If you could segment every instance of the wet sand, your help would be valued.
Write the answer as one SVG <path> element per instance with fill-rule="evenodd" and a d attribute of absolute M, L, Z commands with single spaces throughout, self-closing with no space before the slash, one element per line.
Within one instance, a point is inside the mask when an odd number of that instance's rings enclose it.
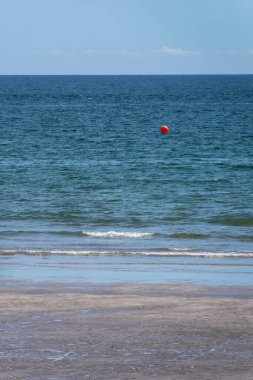
<path fill-rule="evenodd" d="M 113 285 L 96 284 L 36 283 L 21 281 L 1 281 L 0 306 L 0 379 L 5 380 L 13 379 L 36 380 L 130 379 L 205 380 L 253 380 L 253 308 L 252 287 L 207 287 L 182 284 L 148 285 L 121 284 Z"/>

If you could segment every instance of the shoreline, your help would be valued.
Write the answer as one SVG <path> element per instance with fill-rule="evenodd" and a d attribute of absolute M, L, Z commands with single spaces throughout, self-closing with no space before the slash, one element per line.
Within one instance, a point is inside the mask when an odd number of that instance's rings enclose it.
<path fill-rule="evenodd" d="M 75 282 L 86 283 L 101 283 L 106 284 L 117 283 L 156 284 L 181 283 L 218 286 L 242 286 L 246 285 L 253 286 L 253 258 L 186 257 L 178 256 L 169 257 L 157 256 L 68 256 L 61 255 L 31 256 L 23 254 L 5 255 L 0 256 L 0 279 L 18 280 L 40 282 L 56 282 L 71 283 Z"/>
<path fill-rule="evenodd" d="M 252 286 L 206 286 L 175 283 L 150 285 L 144 284 L 115 284 L 51 282 L 50 281 L 37 283 L 29 281 L 1 280 L 0 308 L 1 350 L 0 359 L 1 371 L 0 380 L 16 379 L 41 380 L 48 379 L 61 380 L 97 379 L 95 380 L 124 379 L 148 380 L 153 378 L 175 380 L 238 380 L 251 380 L 253 376 L 253 326 L 252 315 L 253 309 Z"/>

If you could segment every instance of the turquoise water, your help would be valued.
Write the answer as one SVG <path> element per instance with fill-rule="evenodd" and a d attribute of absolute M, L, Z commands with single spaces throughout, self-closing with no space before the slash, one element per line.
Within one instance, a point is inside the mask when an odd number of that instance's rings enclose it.
<path fill-rule="evenodd" d="M 127 255 L 200 256 L 238 256 L 253 257 L 253 75 L 241 76 L 0 76 L 0 124 L 1 128 L 0 151 L 0 254 L 24 253 L 37 255 L 56 253 L 78 255 Z M 170 127 L 169 133 L 163 136 L 159 130 L 164 123 Z"/>

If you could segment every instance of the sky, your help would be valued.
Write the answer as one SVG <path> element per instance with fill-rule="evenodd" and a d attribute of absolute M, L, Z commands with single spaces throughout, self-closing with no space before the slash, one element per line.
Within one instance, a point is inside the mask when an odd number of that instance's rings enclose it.
<path fill-rule="evenodd" d="M 99 74 L 253 74 L 253 0 L 0 0 L 0 75 L 19 74 L 60 74 L 82 74 L 86 75 Z"/>

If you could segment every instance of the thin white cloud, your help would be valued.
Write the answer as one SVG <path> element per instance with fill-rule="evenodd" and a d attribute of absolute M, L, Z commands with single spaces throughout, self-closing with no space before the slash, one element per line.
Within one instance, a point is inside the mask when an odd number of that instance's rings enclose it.
<path fill-rule="evenodd" d="M 63 49 L 59 49 L 55 48 L 53 49 L 34 49 L 32 52 L 32 54 L 36 55 L 47 56 L 67 56 L 74 55 L 74 50 Z"/>
<path fill-rule="evenodd" d="M 33 54 L 38 55 L 60 56 L 73 56 L 92 55 L 97 55 L 109 53 L 109 51 L 96 49 L 60 49 L 54 48 L 56 49 L 36 49 L 32 51 Z"/>
<path fill-rule="evenodd" d="M 141 53 L 137 51 L 125 50 L 127 49 L 122 49 L 118 51 L 119 54 L 123 56 L 130 57 L 136 57 L 141 55 Z"/>
<path fill-rule="evenodd" d="M 238 52 L 234 49 L 230 49 L 226 50 L 217 50 L 206 52 L 205 55 L 233 55 L 237 53 Z"/>
<path fill-rule="evenodd" d="M 87 55 L 102 55 L 109 54 L 113 55 L 115 54 L 123 56 L 129 56 L 127 57 L 133 56 L 137 56 L 141 54 L 138 52 L 133 51 L 124 49 L 116 50 L 111 50 L 93 49 L 83 49 L 78 52 Z"/>
<path fill-rule="evenodd" d="M 172 48 L 165 46 L 162 47 L 162 48 L 155 50 L 151 51 L 154 53 L 158 53 L 173 56 L 177 56 L 182 57 L 199 54 L 200 53 L 199 51 L 182 49 L 180 48 Z"/>
<path fill-rule="evenodd" d="M 78 49 L 61 49 L 55 48 L 53 49 L 35 49 L 31 52 L 35 55 L 40 55 L 59 56 L 63 56 L 67 57 L 74 56 L 83 56 L 104 55 L 119 55 L 125 57 L 137 57 L 142 55 L 142 52 L 123 49 L 115 50 L 92 49 L 86 49 L 82 48 Z"/>
<path fill-rule="evenodd" d="M 91 55 L 95 54 L 96 55 L 107 53 L 108 53 L 108 51 L 97 49 L 85 49 L 87 50 L 83 50 L 82 53 L 84 54 Z"/>
<path fill-rule="evenodd" d="M 68 55 L 72 52 L 69 50 L 53 49 L 52 49 L 48 51 L 49 55 L 59 56 L 64 55 Z"/>
<path fill-rule="evenodd" d="M 251 55 L 253 55 L 253 49 L 248 49 L 248 53 Z"/>

